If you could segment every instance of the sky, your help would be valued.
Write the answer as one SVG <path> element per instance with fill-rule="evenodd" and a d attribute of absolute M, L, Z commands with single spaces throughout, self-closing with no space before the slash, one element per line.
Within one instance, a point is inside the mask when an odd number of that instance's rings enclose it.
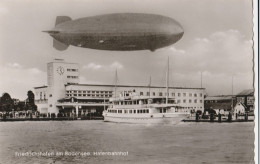
<path fill-rule="evenodd" d="M 233 93 L 237 94 L 243 90 L 253 88 L 253 31 L 252 0 L 246 0 L 141 0 L 36 0 L 0 0 L 0 78 L 0 94 L 7 92 L 14 98 L 25 99 L 27 95 L 27 91 L 39 86 L 47 85 L 47 63 L 57 59 L 63 59 L 68 62 L 79 63 L 80 69 L 80 84 L 114 84 L 116 68 L 118 72 L 119 85 L 149 85 L 150 75 L 154 86 L 165 86 L 165 76 L 168 55 L 170 60 L 170 86 L 179 87 L 201 87 L 201 78 L 203 87 L 208 95 L 219 95 L 232 94 L 232 76 L 233 78 Z M 148 50 L 136 51 L 109 51 L 89 49 L 70 46 L 66 51 L 58 51 L 52 47 L 53 41 L 52 37 L 42 31 L 52 29 L 55 24 L 56 16 L 68 16 L 73 19 L 109 13 L 144 13 L 157 14 L 170 17 L 179 22 L 184 29 L 184 34 L 181 40 L 173 45 L 152 52 Z"/>

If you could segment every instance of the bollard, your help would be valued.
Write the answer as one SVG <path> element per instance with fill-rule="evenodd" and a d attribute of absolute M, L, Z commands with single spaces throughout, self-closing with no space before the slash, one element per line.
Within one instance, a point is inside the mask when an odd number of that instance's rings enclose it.
<path fill-rule="evenodd" d="M 231 122 L 232 120 L 232 116 L 230 112 L 229 111 L 228 118 L 228 122 Z"/>
<path fill-rule="evenodd" d="M 245 121 L 248 121 L 248 114 L 246 112 L 244 116 L 245 117 Z"/>
<path fill-rule="evenodd" d="M 199 115 L 200 114 L 196 113 L 196 122 L 199 122 Z"/>
<path fill-rule="evenodd" d="M 6 114 L 3 114 L 3 121 L 6 121 Z"/>
<path fill-rule="evenodd" d="M 219 112 L 218 117 L 218 122 L 221 122 L 221 114 Z"/>
<path fill-rule="evenodd" d="M 210 122 L 214 122 L 214 114 L 212 112 L 210 115 Z"/>

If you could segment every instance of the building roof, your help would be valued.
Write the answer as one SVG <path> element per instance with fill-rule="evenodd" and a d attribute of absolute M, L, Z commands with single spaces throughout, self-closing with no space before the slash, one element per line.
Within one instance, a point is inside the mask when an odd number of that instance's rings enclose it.
<path fill-rule="evenodd" d="M 53 63 L 59 63 L 70 64 L 74 64 L 78 65 L 78 63 L 73 63 L 67 62 L 63 59 L 55 59 L 51 62 L 46 63 L 48 64 Z"/>
<path fill-rule="evenodd" d="M 34 89 L 47 88 L 47 86 L 41 86 L 39 87 L 34 87 Z"/>
<path fill-rule="evenodd" d="M 248 90 L 244 90 L 238 94 L 236 95 L 239 96 L 243 96 L 254 95 L 254 89 L 246 89 Z"/>
<path fill-rule="evenodd" d="M 232 96 L 230 95 L 221 95 L 217 96 L 209 96 L 204 99 L 205 100 L 231 100 L 232 98 Z"/>
<path fill-rule="evenodd" d="M 108 87 L 115 87 L 115 85 L 99 84 L 68 84 L 64 86 L 99 86 L 103 87 L 101 86 Z M 149 87 L 147 84 L 147 86 L 143 86 L 129 85 L 117 85 L 117 87 L 130 87 L 141 88 L 145 88 Z M 169 87 L 169 89 L 198 89 L 205 90 L 205 88 L 192 88 L 176 87 Z M 150 86 L 150 89 L 151 88 L 164 88 L 166 87 L 156 86 Z"/>

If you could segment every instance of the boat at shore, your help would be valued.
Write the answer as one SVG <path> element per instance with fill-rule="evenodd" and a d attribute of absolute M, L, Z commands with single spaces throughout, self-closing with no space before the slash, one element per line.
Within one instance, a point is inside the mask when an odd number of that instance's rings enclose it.
<path fill-rule="evenodd" d="M 108 109 L 103 112 L 104 121 L 112 122 L 125 123 L 151 123 L 162 124 L 160 123 L 167 124 L 176 124 L 180 122 L 189 116 L 189 113 L 180 108 L 179 104 L 174 103 L 174 99 L 168 99 L 162 96 L 158 97 L 143 96 L 137 95 L 134 90 L 131 92 L 124 92 L 117 98 L 111 98 L 110 101 L 111 104 Z"/>
<path fill-rule="evenodd" d="M 117 72 L 116 70 L 115 87 L 115 97 L 110 99 L 110 105 L 107 110 L 104 110 L 103 113 L 104 121 L 114 122 L 133 123 L 165 123 L 176 124 L 180 122 L 189 116 L 189 113 L 179 106 L 174 99 L 168 99 L 169 93 L 168 89 L 169 81 L 169 56 L 168 58 L 167 64 L 166 81 L 166 92 L 165 96 L 152 96 L 149 89 L 149 96 L 139 95 L 134 91 L 136 90 L 130 91 L 124 91 L 117 97 L 116 93 L 117 93 L 116 89 L 117 83 Z M 151 77 L 149 85 L 151 87 Z"/>

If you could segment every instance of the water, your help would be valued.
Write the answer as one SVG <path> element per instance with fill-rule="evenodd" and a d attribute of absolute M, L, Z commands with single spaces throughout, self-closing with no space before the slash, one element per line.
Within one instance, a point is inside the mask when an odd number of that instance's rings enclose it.
<path fill-rule="evenodd" d="M 181 123 L 177 125 L 148 125 L 128 124 L 110 123 L 92 120 L 90 121 L 39 121 L 11 122 L 0 122 L 0 163 L 4 164 L 9 163 L 53 163 L 57 164 L 64 163 L 160 163 L 249 163 L 254 163 L 254 123 Z M 14 153 L 25 153 L 28 152 L 52 152 L 55 154 L 48 157 L 42 155 L 34 156 L 18 156 Z M 93 155 L 93 152 L 128 152 L 127 156 Z M 88 152 L 92 154 L 88 156 L 74 155 L 76 156 L 63 155 L 59 156 L 54 153 L 59 152 Z"/>

